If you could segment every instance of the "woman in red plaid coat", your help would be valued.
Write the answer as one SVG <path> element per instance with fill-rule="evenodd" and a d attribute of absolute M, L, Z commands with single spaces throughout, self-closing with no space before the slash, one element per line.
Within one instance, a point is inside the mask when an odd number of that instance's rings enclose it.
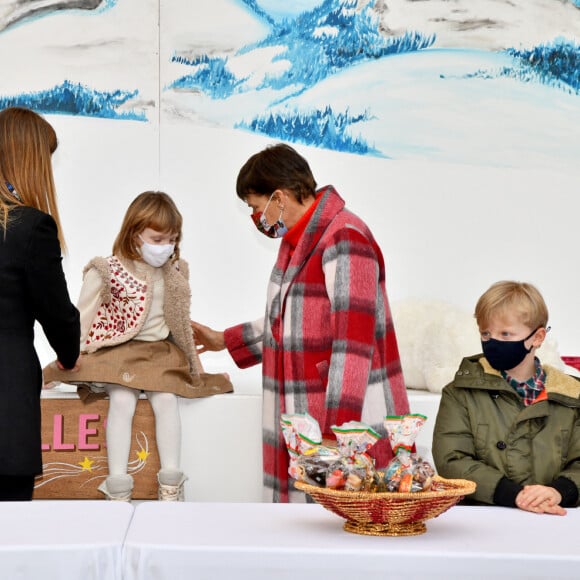
<path fill-rule="evenodd" d="M 382 253 L 367 225 L 345 208 L 345 202 L 331 185 L 318 189 L 307 161 L 289 146 L 279 143 L 253 155 L 240 170 L 237 181 L 237 194 L 252 210 L 252 218 L 257 228 L 267 236 L 282 239 L 277 259 L 270 278 L 265 317 L 218 332 L 198 323 L 192 323 L 200 352 L 227 349 L 238 367 L 243 369 L 262 362 L 263 386 L 263 431 L 264 501 L 304 501 L 304 494 L 293 489 L 288 474 L 288 455 L 280 427 L 281 413 L 308 413 L 318 421 L 325 438 L 335 440 L 330 427 L 352 420 L 364 421 L 385 436 L 384 416 L 409 413 L 409 406 L 401 369 L 397 344 L 385 288 L 385 269 Z M 372 449 L 378 467 L 385 466 L 392 456 L 388 442 L 384 437 Z"/>

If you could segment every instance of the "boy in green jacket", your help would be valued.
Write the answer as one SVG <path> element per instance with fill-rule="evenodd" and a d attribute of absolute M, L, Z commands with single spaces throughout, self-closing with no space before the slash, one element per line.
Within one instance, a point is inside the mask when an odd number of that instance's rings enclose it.
<path fill-rule="evenodd" d="M 434 430 L 433 455 L 438 474 L 444 477 L 468 479 L 477 483 L 477 490 L 469 499 L 481 503 L 520 508 L 530 512 L 566 515 L 565 507 L 577 506 L 579 500 L 580 478 L 580 380 L 549 366 L 542 366 L 535 353 L 546 337 L 548 316 L 547 307 L 539 291 L 530 284 L 503 280 L 491 286 L 480 298 L 474 311 L 481 336 L 483 354 L 464 358 L 453 381 L 444 388 Z"/>

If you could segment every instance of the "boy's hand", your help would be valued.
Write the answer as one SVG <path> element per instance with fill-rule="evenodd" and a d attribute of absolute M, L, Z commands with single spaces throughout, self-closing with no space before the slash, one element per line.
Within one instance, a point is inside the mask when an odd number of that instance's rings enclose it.
<path fill-rule="evenodd" d="M 516 498 L 516 506 L 522 510 L 529 511 L 536 513 L 545 513 L 555 515 L 566 515 L 566 510 L 559 505 L 562 500 L 561 494 L 555 488 L 542 485 L 526 485 L 519 493 Z"/>

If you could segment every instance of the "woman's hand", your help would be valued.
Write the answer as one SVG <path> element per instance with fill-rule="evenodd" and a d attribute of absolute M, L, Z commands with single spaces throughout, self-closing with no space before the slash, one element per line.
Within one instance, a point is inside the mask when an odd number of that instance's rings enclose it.
<path fill-rule="evenodd" d="M 542 485 L 526 485 L 519 493 L 516 498 L 516 506 L 522 510 L 529 511 L 536 513 L 544 513 L 556 515 L 566 515 L 566 510 L 559 505 L 562 500 L 561 494 L 555 488 Z"/>
<path fill-rule="evenodd" d="M 63 371 L 72 372 L 78 372 L 80 365 L 79 367 L 80 356 L 75 363 L 74 367 L 68 369 L 64 367 L 60 361 L 56 359 L 56 364 L 59 370 Z"/>
<path fill-rule="evenodd" d="M 196 350 L 198 354 L 208 351 L 220 351 L 226 349 L 223 331 L 216 331 L 206 326 L 191 320 L 191 325 L 196 345 Z"/>

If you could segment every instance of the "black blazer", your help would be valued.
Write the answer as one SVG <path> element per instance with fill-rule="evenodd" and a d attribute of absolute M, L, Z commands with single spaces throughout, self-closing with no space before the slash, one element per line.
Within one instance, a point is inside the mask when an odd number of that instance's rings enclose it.
<path fill-rule="evenodd" d="M 0 225 L 0 475 L 36 475 L 42 472 L 40 394 L 42 386 L 42 371 L 34 345 L 34 323 L 38 321 L 57 357 L 65 367 L 72 368 L 79 354 L 80 332 L 79 312 L 71 302 L 62 267 L 62 260 L 56 225 L 52 217 L 34 208 L 17 206 L 12 210 L 6 231 Z"/>

